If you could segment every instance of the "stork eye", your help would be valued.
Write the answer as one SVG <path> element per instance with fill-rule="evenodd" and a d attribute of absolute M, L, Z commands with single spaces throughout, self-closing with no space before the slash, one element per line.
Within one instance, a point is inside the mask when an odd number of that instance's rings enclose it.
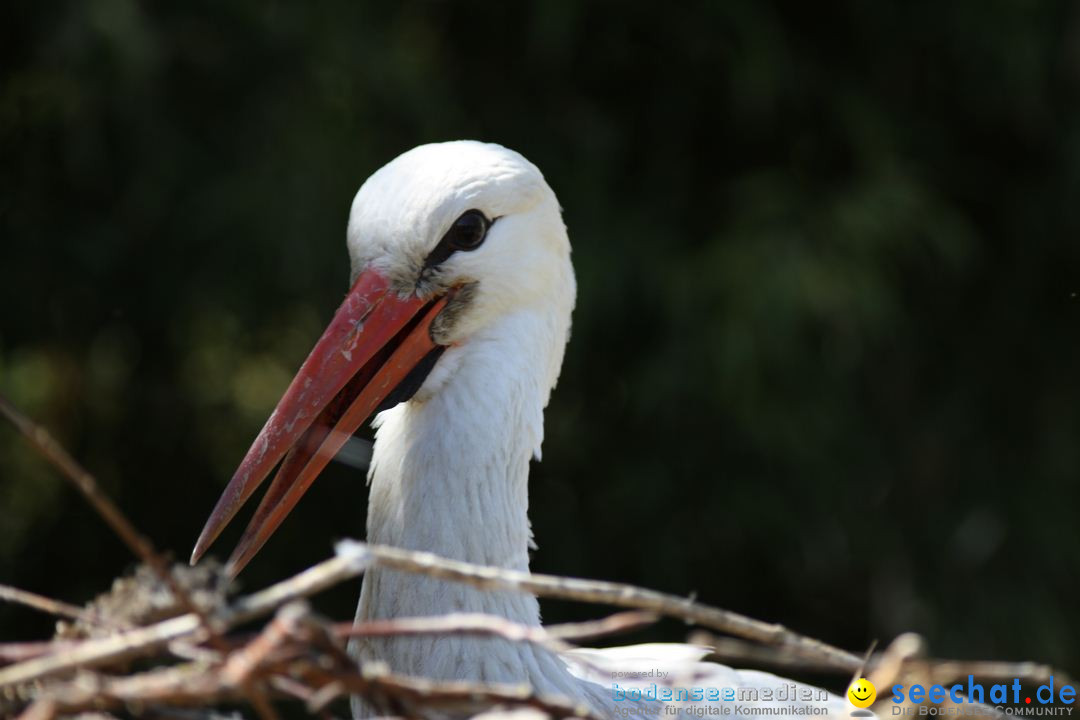
<path fill-rule="evenodd" d="M 472 209 L 462 214 L 453 224 L 442 240 L 453 250 L 469 251 L 474 250 L 483 243 L 491 223 L 482 212 Z"/>
<path fill-rule="evenodd" d="M 439 265 L 446 260 L 456 251 L 471 251 L 477 249 L 485 240 L 487 233 L 493 222 L 486 217 L 480 210 L 470 209 L 457 218 L 425 260 L 422 272 Z"/>

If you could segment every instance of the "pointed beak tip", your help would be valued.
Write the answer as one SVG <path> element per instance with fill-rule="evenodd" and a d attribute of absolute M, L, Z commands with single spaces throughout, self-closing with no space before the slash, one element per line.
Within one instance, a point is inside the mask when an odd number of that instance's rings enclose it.
<path fill-rule="evenodd" d="M 431 337 L 431 324 L 449 300 L 448 294 L 427 301 L 414 296 L 398 297 L 390 288 L 390 282 L 375 270 L 367 270 L 357 279 L 333 319 L 297 373 L 214 508 L 196 544 L 190 562 L 197 562 L 240 508 L 277 465 L 282 464 L 223 571 L 232 580 L 243 570 L 350 436 L 415 369 L 437 347 Z"/>
<path fill-rule="evenodd" d="M 199 535 L 191 553 L 189 563 L 192 567 L 200 561 L 208 549 L 213 539 L 207 538 L 207 529 L 205 526 L 203 530 Z"/>

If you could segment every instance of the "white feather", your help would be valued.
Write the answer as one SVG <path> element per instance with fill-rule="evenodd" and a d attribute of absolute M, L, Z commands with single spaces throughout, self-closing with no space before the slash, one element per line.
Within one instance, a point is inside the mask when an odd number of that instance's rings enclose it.
<path fill-rule="evenodd" d="M 530 457 L 539 457 L 543 434 L 543 411 L 560 372 L 576 292 L 568 239 L 557 200 L 537 169 L 516 153 L 496 145 L 460 142 L 421 146 L 401 156 L 374 174 L 357 193 L 349 223 L 348 244 L 355 271 L 370 265 L 406 283 L 455 218 L 472 208 L 496 219 L 484 244 L 476 251 L 456 253 L 443 263 L 441 272 L 446 281 L 475 283 L 475 296 L 453 326 L 448 348 L 414 398 L 379 415 L 371 468 L 367 536 L 370 542 L 437 553 L 458 560 L 528 571 L 531 530 L 528 517 L 528 473 Z M 564 658 L 536 646 L 493 638 L 421 636 L 369 639 L 351 648 L 358 657 L 383 661 L 398 672 L 440 679 L 532 684 L 539 691 L 583 701 L 605 716 L 621 716 L 630 708 L 659 711 L 655 703 L 615 700 L 611 675 L 636 668 L 658 670 L 736 687 L 789 682 L 760 673 L 741 672 L 701 662 L 702 650 L 677 644 L 583 651 Z M 468 586 L 376 569 L 365 576 L 356 620 L 471 612 L 491 613 L 532 627 L 541 624 L 537 599 L 529 595 L 480 591 Z"/>

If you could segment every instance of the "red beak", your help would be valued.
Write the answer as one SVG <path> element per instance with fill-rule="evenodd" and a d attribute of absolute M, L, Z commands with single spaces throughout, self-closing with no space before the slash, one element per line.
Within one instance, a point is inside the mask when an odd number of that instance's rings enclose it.
<path fill-rule="evenodd" d="M 428 356 L 443 350 L 430 339 L 430 324 L 446 304 L 449 295 L 426 302 L 413 296 L 402 298 L 390 289 L 390 282 L 375 270 L 366 270 L 358 279 L 272 413 L 217 503 L 196 543 L 191 560 L 195 564 L 277 463 L 285 459 L 227 564 L 227 572 L 234 577 L 254 556 L 345 442 Z"/>

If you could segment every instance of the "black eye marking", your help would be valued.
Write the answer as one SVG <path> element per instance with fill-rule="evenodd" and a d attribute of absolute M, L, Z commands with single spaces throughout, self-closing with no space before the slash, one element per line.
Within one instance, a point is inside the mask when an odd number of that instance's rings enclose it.
<path fill-rule="evenodd" d="M 439 265 L 457 251 L 471 251 L 476 249 L 483 243 L 494 220 L 489 220 L 480 210 L 470 209 L 457 218 L 425 260 L 423 267 L 425 270 Z"/>

